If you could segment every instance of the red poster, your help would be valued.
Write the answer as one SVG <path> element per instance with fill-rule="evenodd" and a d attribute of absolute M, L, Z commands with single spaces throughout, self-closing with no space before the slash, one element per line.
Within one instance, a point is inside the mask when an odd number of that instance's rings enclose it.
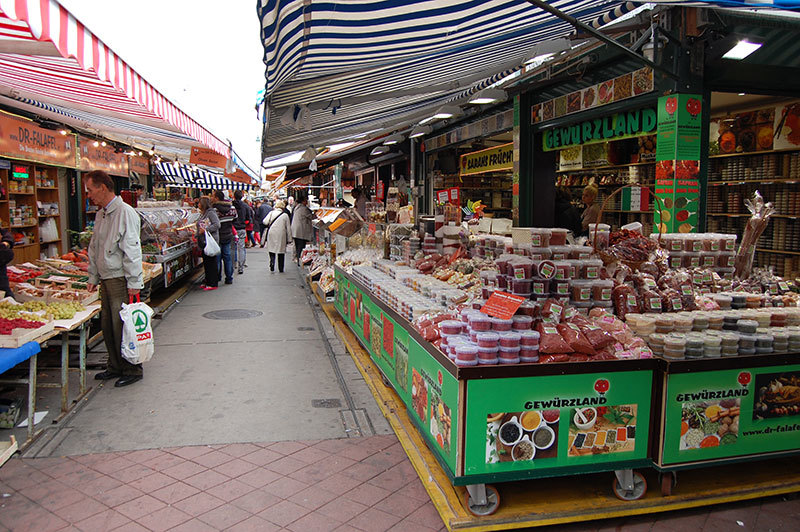
<path fill-rule="evenodd" d="M 452 205 L 460 206 L 460 188 L 454 187 L 449 189 L 449 200 Z"/>
<path fill-rule="evenodd" d="M 351 322 L 355 323 L 356 319 L 356 303 L 355 299 L 351 296 L 350 301 L 350 318 Z"/>
<path fill-rule="evenodd" d="M 363 328 L 363 336 L 366 341 L 369 342 L 370 338 L 370 318 L 368 313 L 364 313 Z"/>
<path fill-rule="evenodd" d="M 393 323 L 384 316 L 383 317 L 383 349 L 389 356 L 393 358 L 394 335 L 393 332 Z"/>
<path fill-rule="evenodd" d="M 446 204 L 449 200 L 449 193 L 448 189 L 444 189 L 437 192 L 437 203 L 442 204 Z"/>
<path fill-rule="evenodd" d="M 384 184 L 382 180 L 378 180 L 378 182 L 376 186 L 376 197 L 379 201 L 384 199 Z"/>
<path fill-rule="evenodd" d="M 510 319 L 525 300 L 524 297 L 514 295 L 503 292 L 495 291 L 487 301 L 485 305 L 481 308 L 481 312 L 502 319 Z"/>

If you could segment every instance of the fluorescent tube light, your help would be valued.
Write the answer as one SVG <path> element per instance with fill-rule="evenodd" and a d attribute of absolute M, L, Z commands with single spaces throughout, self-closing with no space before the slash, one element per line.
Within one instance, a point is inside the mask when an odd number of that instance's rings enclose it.
<path fill-rule="evenodd" d="M 726 59 L 737 60 L 741 60 L 747 57 L 757 50 L 762 46 L 762 43 L 753 43 L 745 40 L 741 40 L 729 50 L 722 57 Z"/>

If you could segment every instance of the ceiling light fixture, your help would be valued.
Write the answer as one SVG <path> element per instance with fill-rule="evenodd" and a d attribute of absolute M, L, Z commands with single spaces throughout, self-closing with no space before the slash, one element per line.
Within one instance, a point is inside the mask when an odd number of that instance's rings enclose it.
<path fill-rule="evenodd" d="M 370 153 L 371 156 L 376 156 L 385 154 L 389 152 L 391 150 L 387 146 L 381 145 L 374 147 L 373 149 Z"/>
<path fill-rule="evenodd" d="M 94 141 L 93 144 L 94 147 L 99 147 L 100 145 L 101 144 L 97 141 Z"/>
<path fill-rule="evenodd" d="M 470 104 L 481 105 L 491 104 L 507 100 L 507 94 L 505 90 L 493 88 L 486 88 L 473 95 L 469 101 Z"/>
<path fill-rule="evenodd" d="M 405 140 L 405 135 L 399 134 L 394 134 L 386 137 L 383 143 L 385 145 L 395 145 L 400 143 Z"/>
<path fill-rule="evenodd" d="M 462 114 L 460 107 L 449 105 L 445 105 L 440 107 L 433 116 L 434 119 L 449 119 L 458 116 Z"/>
<path fill-rule="evenodd" d="M 419 126 L 414 128 L 409 135 L 409 138 L 417 138 L 431 133 L 433 129 L 429 126 Z"/>
<path fill-rule="evenodd" d="M 105 141 L 103 141 L 99 144 L 104 147 L 108 145 L 107 144 Z"/>
<path fill-rule="evenodd" d="M 64 129 L 63 129 L 61 130 L 60 131 L 61 135 L 67 135 L 68 133 L 68 131 Z"/>
<path fill-rule="evenodd" d="M 740 40 L 721 57 L 725 59 L 741 60 L 749 56 L 761 47 L 764 43 L 755 43 L 744 40 Z"/>

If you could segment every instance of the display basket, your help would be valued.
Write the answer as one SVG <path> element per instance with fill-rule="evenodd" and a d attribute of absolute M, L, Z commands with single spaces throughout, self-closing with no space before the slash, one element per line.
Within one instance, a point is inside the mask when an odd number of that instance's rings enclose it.
<path fill-rule="evenodd" d="M 639 260 L 629 260 L 621 258 L 607 251 L 608 248 L 602 249 L 598 249 L 597 242 L 598 225 L 602 222 L 603 215 L 610 200 L 626 188 L 645 188 L 649 190 L 654 199 L 654 206 L 657 204 L 659 212 L 663 209 L 663 204 L 661 200 L 655 193 L 654 189 L 646 185 L 634 184 L 630 184 L 619 187 L 606 197 L 602 204 L 595 223 L 594 234 L 590 234 L 590 241 L 596 255 L 603 260 L 605 266 L 617 262 L 625 265 L 635 272 L 649 259 Z M 658 224 L 658 246 L 661 247 L 661 241 L 664 230 L 663 224 Z"/>
<path fill-rule="evenodd" d="M 18 420 L 21 411 L 22 401 L 21 399 L 7 400 L 9 399 L 0 399 L 0 428 L 5 429 L 10 429 L 14 428 Z"/>

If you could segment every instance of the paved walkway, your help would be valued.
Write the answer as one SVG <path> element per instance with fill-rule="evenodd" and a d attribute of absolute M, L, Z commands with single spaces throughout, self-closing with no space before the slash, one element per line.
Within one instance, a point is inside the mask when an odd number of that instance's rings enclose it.
<path fill-rule="evenodd" d="M 22 458 L 14 457 L 0 469 L 0 530 L 29 531 L 70 530 L 96 531 L 113 530 L 287 530 L 299 532 L 360 530 L 364 532 L 445 530 L 442 522 L 416 474 L 352 362 L 326 322 L 320 321 L 295 267 L 287 264 L 287 273 L 270 275 L 265 268 L 265 252 L 251 252 L 246 273 L 216 292 L 193 291 L 156 327 L 157 355 L 147 366 L 145 380 L 122 390 L 104 386 L 96 390 L 81 410 L 55 427 Z M 800 530 L 800 501 L 792 497 L 780 497 L 713 508 L 562 526 L 537 530 Z M 209 312 L 238 310 L 262 311 L 262 315 L 238 320 L 215 320 L 203 316 Z"/>

